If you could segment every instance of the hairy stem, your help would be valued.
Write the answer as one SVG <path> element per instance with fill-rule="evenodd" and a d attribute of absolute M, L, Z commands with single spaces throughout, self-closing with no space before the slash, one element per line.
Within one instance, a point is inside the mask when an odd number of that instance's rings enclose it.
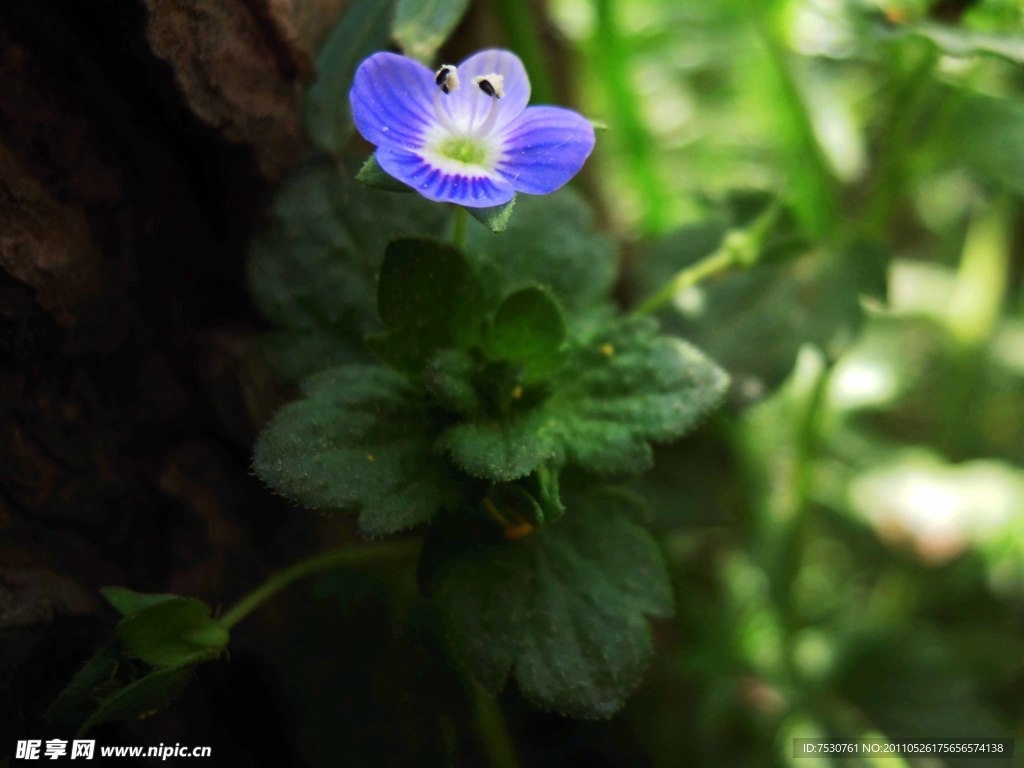
<path fill-rule="evenodd" d="M 471 679 L 467 679 L 466 684 L 470 689 L 477 730 L 486 751 L 490 768 L 517 768 L 518 762 L 504 715 L 496 699 L 478 683 Z"/>
<path fill-rule="evenodd" d="M 461 251 L 465 251 L 467 236 L 468 214 L 467 210 L 461 206 L 456 206 L 453 224 L 453 230 L 452 241 L 454 246 Z"/>
<path fill-rule="evenodd" d="M 264 583 L 252 591 L 224 613 L 218 622 L 226 629 L 230 629 L 267 601 L 296 581 L 311 575 L 345 566 L 358 566 L 390 559 L 404 559 L 415 554 L 421 545 L 419 539 L 402 539 L 366 545 L 351 546 L 310 556 L 291 565 L 268 578 Z"/>

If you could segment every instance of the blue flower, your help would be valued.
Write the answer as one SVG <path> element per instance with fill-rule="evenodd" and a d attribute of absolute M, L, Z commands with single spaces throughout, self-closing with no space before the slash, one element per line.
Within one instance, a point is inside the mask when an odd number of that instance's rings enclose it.
<path fill-rule="evenodd" d="M 358 68 L 350 94 L 354 124 L 365 139 L 376 146 L 376 160 L 383 170 L 430 200 L 455 203 L 469 207 L 489 207 L 509 202 L 516 192 L 547 195 L 561 187 L 578 172 L 594 147 L 594 130 L 589 121 L 571 110 L 547 106 L 527 107 L 530 96 L 530 81 L 518 56 L 503 50 L 485 50 L 470 57 L 458 66 L 443 65 L 436 73 L 410 58 L 384 52 L 369 56 Z"/>

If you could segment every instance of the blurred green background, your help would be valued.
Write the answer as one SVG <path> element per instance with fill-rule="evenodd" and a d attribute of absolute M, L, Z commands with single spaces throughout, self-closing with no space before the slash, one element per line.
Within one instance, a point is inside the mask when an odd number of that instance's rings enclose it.
<path fill-rule="evenodd" d="M 1024 9 L 1009 0 L 852 2 L 840 0 L 551 0 L 543 10 L 574 61 L 578 106 L 610 127 L 600 138 L 589 178 L 610 224 L 627 244 L 623 294 L 633 302 L 657 290 L 671 275 L 715 251 L 731 232 L 745 232 L 761 212 L 780 205 L 754 267 L 715 276 L 677 293 L 661 319 L 724 364 L 735 377 L 729 407 L 701 434 L 660 452 L 654 478 L 637 486 L 653 496 L 655 520 L 675 576 L 680 615 L 676 625 L 661 628 L 660 653 L 645 686 L 624 715 L 634 752 L 607 764 L 739 766 L 835 764 L 792 757 L 791 737 L 1023 737 L 1024 733 L 1024 332 L 1021 289 L 1024 174 Z M 936 758 L 883 764 L 944 765 Z M 994 764 L 965 758 L 948 764 Z"/>

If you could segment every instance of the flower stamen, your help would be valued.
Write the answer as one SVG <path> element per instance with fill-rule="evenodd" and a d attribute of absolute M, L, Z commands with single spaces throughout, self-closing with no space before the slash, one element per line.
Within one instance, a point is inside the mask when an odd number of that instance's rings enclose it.
<path fill-rule="evenodd" d="M 498 100 L 504 97 L 505 93 L 504 86 L 504 77 L 496 72 L 491 74 L 475 77 L 473 81 L 485 95 L 491 98 L 490 109 L 478 126 L 471 130 L 471 134 L 477 137 L 482 137 L 488 135 L 496 123 L 498 112 Z"/>
<path fill-rule="evenodd" d="M 460 84 L 457 69 L 454 65 L 445 64 L 440 67 L 435 74 L 435 83 L 440 89 L 446 95 L 457 90 Z"/>

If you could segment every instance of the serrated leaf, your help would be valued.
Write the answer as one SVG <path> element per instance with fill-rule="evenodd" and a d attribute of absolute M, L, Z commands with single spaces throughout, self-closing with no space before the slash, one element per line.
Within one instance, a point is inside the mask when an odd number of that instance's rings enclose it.
<path fill-rule="evenodd" d="M 548 376 L 562 364 L 566 330 L 561 308 L 547 291 L 538 287 L 530 287 L 518 291 L 505 298 L 499 307 L 484 340 L 484 351 L 493 359 L 506 361 L 520 365 L 523 370 L 523 383 L 529 384 Z"/>
<path fill-rule="evenodd" d="M 601 496 L 569 502 L 570 510 L 564 518 L 512 543 L 500 538 L 464 539 L 461 548 L 451 543 L 451 531 L 441 531 L 434 541 L 446 551 L 423 554 L 434 597 L 445 618 L 453 647 L 479 681 L 492 691 L 499 691 L 511 673 L 526 697 L 540 707 L 576 717 L 601 718 L 613 715 L 639 683 L 653 652 L 647 617 L 666 617 L 673 612 L 671 588 L 658 547 L 646 531 L 635 523 L 620 501 Z"/>
<path fill-rule="evenodd" d="M 156 668 L 173 668 L 207 661 L 221 654 L 227 647 L 229 635 L 226 630 L 210 618 L 209 609 L 201 601 L 174 595 L 171 600 L 164 600 L 150 605 L 118 623 L 117 633 L 127 653 Z"/>
<path fill-rule="evenodd" d="M 399 531 L 430 519 L 440 505 L 448 479 L 443 460 L 432 451 L 430 427 L 422 395 L 397 373 L 378 366 L 349 366 L 322 372 L 303 383 L 304 398 L 281 409 L 262 433 L 255 448 L 254 469 L 261 479 L 280 493 L 310 508 L 323 511 L 360 510 L 360 528 L 370 536 Z"/>
<path fill-rule="evenodd" d="M 430 65 L 434 55 L 459 23 L 469 4 L 469 0 L 397 0 L 392 36 L 406 54 Z"/>
<path fill-rule="evenodd" d="M 45 718 L 47 722 L 68 730 L 72 730 L 85 720 L 94 709 L 98 692 L 113 680 L 117 671 L 120 659 L 119 649 L 116 643 L 111 643 L 101 649 L 85 663 L 46 711 Z"/>
<path fill-rule="evenodd" d="M 386 191 L 408 193 L 414 191 L 411 187 L 396 179 L 384 171 L 377 161 L 375 154 L 371 154 L 361 167 L 356 176 L 356 180 L 369 187 Z"/>
<path fill-rule="evenodd" d="M 466 209 L 474 218 L 485 226 L 494 234 L 500 234 L 506 231 L 512 219 L 512 214 L 516 204 L 517 196 L 515 196 L 508 202 L 497 206 L 481 208 L 475 207 L 467 207 Z"/>
<path fill-rule="evenodd" d="M 479 336 L 484 310 L 484 292 L 462 253 L 447 244 L 428 239 L 403 239 L 389 243 L 381 270 L 378 291 L 378 312 L 388 331 L 371 339 L 371 345 L 387 363 L 415 376 L 435 352 L 452 346 L 467 347 Z"/>
<path fill-rule="evenodd" d="M 728 376 L 702 353 L 679 339 L 658 335 L 653 321 L 628 320 L 609 325 L 601 332 L 570 349 L 565 366 L 551 385 L 551 394 L 538 406 L 521 410 L 506 418 L 480 419 L 455 425 L 444 435 L 443 442 L 456 464 L 472 475 L 495 481 L 508 481 L 525 476 L 544 463 L 573 463 L 589 471 L 604 473 L 634 473 L 649 468 L 652 458 L 650 442 L 676 439 L 695 427 L 720 401 L 728 384 Z"/>
<path fill-rule="evenodd" d="M 324 42 L 316 58 L 317 78 L 307 91 L 304 102 L 304 119 L 306 131 L 312 144 L 319 149 L 338 156 L 353 131 L 348 95 L 356 68 L 361 61 L 376 51 L 387 48 L 393 4 L 388 0 L 354 0 Z"/>
<path fill-rule="evenodd" d="M 540 285 L 550 290 L 571 319 L 576 319 L 585 314 L 611 314 L 610 296 L 617 272 L 617 256 L 613 241 L 595 231 L 592 213 L 582 199 L 570 189 L 564 189 L 547 196 L 521 196 L 518 203 L 519 212 L 499 238 L 475 228 L 470 228 L 466 252 L 496 269 L 507 293 L 531 285 Z"/>
<path fill-rule="evenodd" d="M 155 593 L 140 593 L 120 586 L 106 586 L 99 589 L 102 596 L 124 617 L 130 617 L 148 608 L 178 598 L 175 594 Z"/>
<path fill-rule="evenodd" d="M 187 685 L 191 676 L 191 668 L 186 666 L 153 671 L 117 691 L 102 701 L 98 707 L 79 729 L 78 735 L 84 734 L 100 724 L 113 721 L 142 717 L 166 707 L 182 692 Z"/>

